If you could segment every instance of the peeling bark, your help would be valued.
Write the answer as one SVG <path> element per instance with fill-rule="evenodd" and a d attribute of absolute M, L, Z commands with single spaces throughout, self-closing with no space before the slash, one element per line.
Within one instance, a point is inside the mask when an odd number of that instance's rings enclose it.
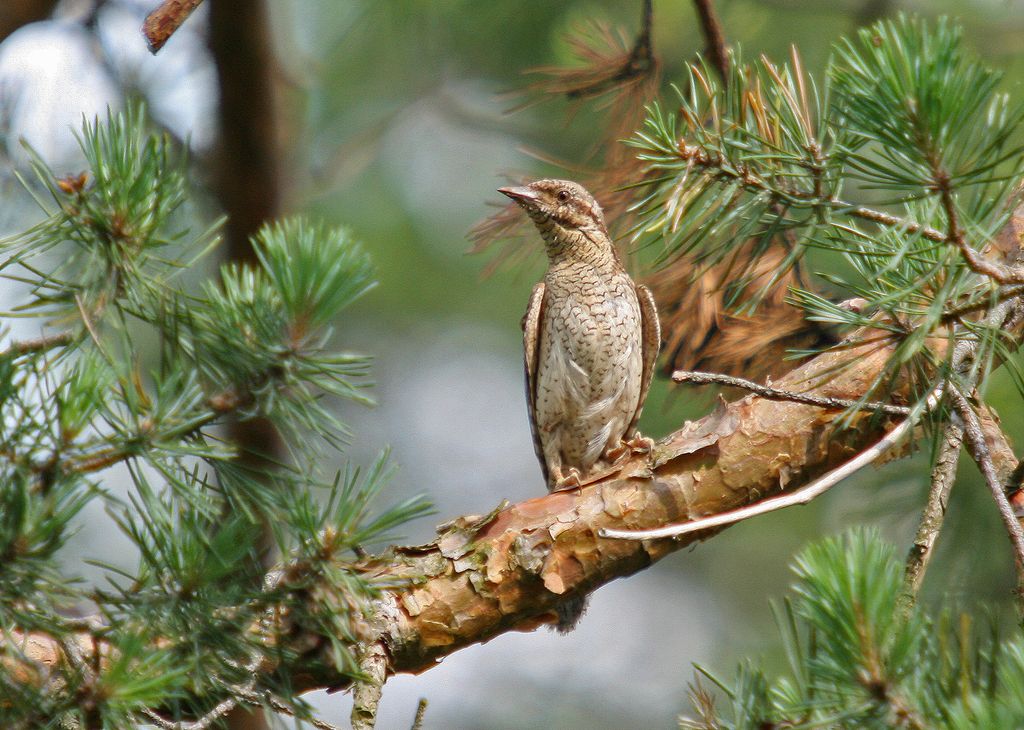
<path fill-rule="evenodd" d="M 634 573 L 671 553 L 718 532 L 711 530 L 674 539 L 634 541 L 597 538 L 601 528 L 636 530 L 718 514 L 803 485 L 844 462 L 881 437 L 893 423 L 866 412 L 839 430 L 835 420 L 842 411 L 748 395 L 732 402 L 721 401 L 712 413 L 683 427 L 657 443 L 649 455 L 632 459 L 621 471 L 577 491 L 548 494 L 516 504 L 503 503 L 486 516 L 464 516 L 440 526 L 436 541 L 420 546 L 394 547 L 355 566 L 367 576 L 395 586 L 375 602 L 372 626 L 362 633 L 364 644 L 355 651 L 365 657 L 370 646 L 386 648 L 386 675 L 423 672 L 460 648 L 487 641 L 507 631 L 528 631 L 555 621 L 557 603 Z M 893 352 L 889 344 L 878 341 L 820 355 L 773 384 L 783 390 L 856 400 L 866 392 Z M 264 671 L 287 671 L 295 691 L 348 688 L 352 680 L 334 668 L 328 655 L 329 639 L 294 625 L 284 633 L 302 656 L 295 668 L 263 667 Z M 59 646 L 49 637 L 31 635 L 34 668 L 61 660 Z M 83 654 L 90 656 L 96 649 L 84 633 L 78 638 Z M 11 664 L 19 661 L 10 656 L 0 660 Z"/>
<path fill-rule="evenodd" d="M 423 546 L 395 548 L 361 566 L 371 576 L 404 582 L 407 587 L 389 592 L 378 603 L 376 640 L 382 641 L 390 654 L 389 674 L 424 671 L 451 652 L 511 630 L 527 631 L 554 620 L 556 603 L 643 569 L 672 552 L 711 535 L 707 532 L 676 540 L 626 541 L 597 538 L 601 528 L 641 529 L 720 513 L 799 486 L 843 462 L 882 435 L 886 423 L 865 414 L 838 434 L 834 420 L 840 411 L 749 396 L 730 403 L 721 402 L 714 412 L 658 442 L 649 457 L 633 460 L 618 474 L 577 491 L 553 493 L 513 505 L 504 505 L 483 517 L 463 517 L 441 527 L 436 542 Z M 779 388 L 840 398 L 860 397 L 891 355 L 890 347 L 875 343 L 819 356 L 774 384 Z M 340 681 L 336 677 L 310 677 L 310 688 Z M 858 364 L 841 370 L 837 365 L 854 361 Z"/>

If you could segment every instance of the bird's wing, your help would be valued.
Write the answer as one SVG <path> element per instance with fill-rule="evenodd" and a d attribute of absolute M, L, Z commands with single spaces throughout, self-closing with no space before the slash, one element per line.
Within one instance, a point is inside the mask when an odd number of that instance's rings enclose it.
<path fill-rule="evenodd" d="M 537 373 L 539 357 L 539 344 L 545 286 L 544 282 L 539 282 L 532 290 L 527 309 L 522 321 L 524 348 L 524 360 L 526 380 L 526 397 L 532 436 L 536 454 L 541 466 L 545 481 L 549 481 L 549 472 L 544 455 L 537 424 L 536 407 Z"/>
<path fill-rule="evenodd" d="M 660 324 L 656 307 L 651 291 L 645 285 L 637 285 L 635 289 L 641 313 L 642 355 L 642 366 L 641 388 L 636 411 L 626 432 L 627 437 L 633 433 L 642 411 L 649 390 L 661 344 L 660 333 Z"/>

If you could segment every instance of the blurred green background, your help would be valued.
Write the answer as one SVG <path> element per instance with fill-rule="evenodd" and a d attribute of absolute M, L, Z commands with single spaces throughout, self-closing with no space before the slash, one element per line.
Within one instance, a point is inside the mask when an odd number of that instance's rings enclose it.
<path fill-rule="evenodd" d="M 429 540 L 435 523 L 542 493 L 545 488 L 533 456 L 522 389 L 519 321 L 530 289 L 544 269 L 539 249 L 531 262 L 482 277 L 490 255 L 467 256 L 467 230 L 502 202 L 495 189 L 511 176 L 573 175 L 571 171 L 538 161 L 536 153 L 578 165 L 601 137 L 604 116 L 590 104 L 575 111 L 563 100 L 549 101 L 510 115 L 507 92 L 524 86 L 523 69 L 573 61 L 564 36 L 585 21 L 606 20 L 632 36 L 640 23 L 640 1 L 274 0 L 270 9 L 284 166 L 281 172 L 285 211 L 302 211 L 350 227 L 372 252 L 381 284 L 336 324 L 338 343 L 375 355 L 376 410 L 344 406 L 353 434 L 348 457 L 364 463 L 388 443 L 401 469 L 392 486 L 392 498 L 419 491 L 432 495 L 440 514 L 409 529 L 409 541 Z M 677 714 L 688 710 L 687 691 L 695 663 L 729 674 L 742 657 L 764 657 L 771 666 L 782 666 L 768 601 L 785 595 L 790 557 L 807 541 L 857 523 L 874 523 L 901 546 L 908 546 L 926 490 L 929 456 L 926 443 L 917 454 L 862 473 L 808 507 L 758 518 L 596 593 L 580 629 L 566 638 L 546 632 L 508 636 L 457 653 L 423 676 L 395 678 L 385 688 L 380 728 L 409 727 L 418 697 L 428 697 L 427 728 L 673 728 Z M 71 133 L 80 118 L 123 103 L 127 94 L 145 96 L 155 120 L 190 146 L 198 192 L 196 229 L 216 214 L 209 164 L 216 151 L 216 81 L 205 39 L 206 11 L 202 8 L 156 58 L 148 55 L 137 28 L 155 2 L 60 2 L 54 20 L 23 27 L 0 44 L 0 85 L 6 146 L 0 224 L 6 233 L 28 225 L 36 214 L 11 174 L 25 159 L 17 140 L 24 136 L 59 169 L 80 170 Z M 1006 91 L 1024 95 L 1024 3 L 1006 0 L 897 1 L 893 0 L 717 0 L 725 36 L 748 56 L 782 59 L 797 45 L 807 68 L 818 79 L 836 38 L 874 19 L 902 11 L 956 17 L 965 27 L 968 46 L 1007 75 Z M 925 588 L 930 600 L 991 611 L 1008 625 L 1013 572 L 1004 534 L 974 466 L 966 465 L 954 490 L 950 516 Z M 667 86 L 704 44 L 689 0 L 654 0 L 654 42 Z M 659 437 L 709 410 L 711 393 L 671 390 L 659 380 L 647 402 L 643 431 Z M 85 515 L 76 543 L 81 555 L 128 561 L 100 512 Z M 1024 442 L 1024 417 L 1003 377 L 996 377 L 990 402 L 1010 404 L 1000 413 L 1017 444 Z M 315 700 L 327 720 L 347 718 L 346 698 L 322 695 Z M 16 304 L 17 291 L 3 292 L 3 308 Z M 95 580 L 86 563 L 68 568 Z"/>

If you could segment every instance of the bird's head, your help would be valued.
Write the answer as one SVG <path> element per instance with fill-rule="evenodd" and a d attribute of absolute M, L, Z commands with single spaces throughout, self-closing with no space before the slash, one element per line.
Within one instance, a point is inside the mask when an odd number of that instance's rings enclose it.
<path fill-rule="evenodd" d="M 596 253 L 611 253 L 612 247 L 606 228 L 602 209 L 592 195 L 581 185 L 572 181 L 549 179 L 542 179 L 523 186 L 514 186 L 499 188 L 500 192 L 512 199 L 526 211 L 534 222 L 545 241 L 550 256 L 568 253 L 583 253 L 591 249 Z"/>

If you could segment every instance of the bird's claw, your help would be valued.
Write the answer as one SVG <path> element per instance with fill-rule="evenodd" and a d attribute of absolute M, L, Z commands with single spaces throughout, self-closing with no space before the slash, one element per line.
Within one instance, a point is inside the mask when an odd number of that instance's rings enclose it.
<path fill-rule="evenodd" d="M 629 457 L 635 454 L 646 454 L 652 451 L 654 444 L 653 439 L 637 434 L 627 440 L 623 440 L 616 446 L 606 451 L 604 455 L 605 460 L 613 465 L 617 465 Z"/>
<path fill-rule="evenodd" d="M 565 474 L 558 477 L 550 490 L 551 492 L 568 491 L 582 487 L 582 476 L 579 470 L 574 467 L 567 470 Z"/>
<path fill-rule="evenodd" d="M 643 436 L 637 433 L 628 440 L 625 443 L 633 454 L 649 454 L 653 450 L 655 443 L 652 438 Z"/>

